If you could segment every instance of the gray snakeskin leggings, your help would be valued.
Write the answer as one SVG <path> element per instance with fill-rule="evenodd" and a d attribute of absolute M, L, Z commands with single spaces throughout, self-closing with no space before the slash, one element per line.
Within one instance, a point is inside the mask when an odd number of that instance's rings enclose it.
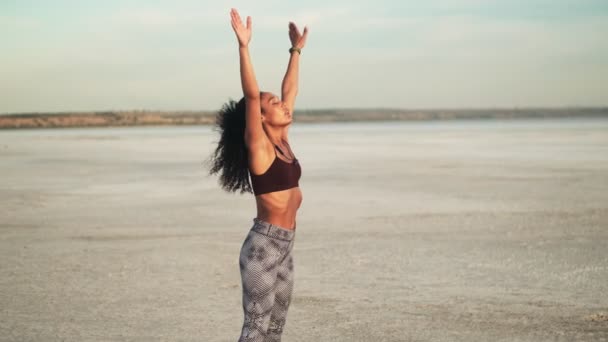
<path fill-rule="evenodd" d="M 295 235 L 295 229 L 288 229 L 254 218 L 254 223 L 247 236 L 241 248 L 239 259 L 239 263 L 242 281 L 243 297 L 244 322 L 238 342 L 276 342 L 281 341 L 281 337 L 291 299 L 294 281 L 294 270 L 292 253 Z"/>

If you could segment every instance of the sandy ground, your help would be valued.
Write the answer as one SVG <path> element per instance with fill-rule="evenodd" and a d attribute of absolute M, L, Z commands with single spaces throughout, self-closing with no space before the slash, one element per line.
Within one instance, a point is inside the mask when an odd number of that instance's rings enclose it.
<path fill-rule="evenodd" d="M 295 289 L 282 341 L 608 341 L 608 120 L 594 120 L 524 120 L 520 121 L 295 125 L 291 131 L 291 143 L 304 169 L 300 184 L 304 195 L 294 249 Z M 217 137 L 208 127 L 152 127 L 140 128 L 0 131 L 0 341 L 237 341 L 243 321 L 238 254 L 256 211 L 253 196 L 224 194 L 201 163 L 208 156 Z"/>

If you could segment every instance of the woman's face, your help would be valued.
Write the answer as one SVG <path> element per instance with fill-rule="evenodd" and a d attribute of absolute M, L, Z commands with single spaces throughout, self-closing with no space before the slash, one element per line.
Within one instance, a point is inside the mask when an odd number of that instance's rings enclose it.
<path fill-rule="evenodd" d="M 285 104 L 281 101 L 279 97 L 272 93 L 266 92 L 262 92 L 260 99 L 261 103 L 262 117 L 263 122 L 270 125 L 275 126 L 284 126 L 289 125 L 292 121 L 292 116 Z"/>

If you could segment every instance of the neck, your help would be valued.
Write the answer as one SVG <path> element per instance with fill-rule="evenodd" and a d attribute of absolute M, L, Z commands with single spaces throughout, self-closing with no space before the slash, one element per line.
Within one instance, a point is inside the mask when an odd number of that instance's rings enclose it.
<path fill-rule="evenodd" d="M 280 143 L 282 140 L 286 140 L 287 136 L 287 127 L 273 127 L 268 125 L 264 125 L 264 129 L 266 133 L 267 136 L 272 143 L 276 145 Z"/>

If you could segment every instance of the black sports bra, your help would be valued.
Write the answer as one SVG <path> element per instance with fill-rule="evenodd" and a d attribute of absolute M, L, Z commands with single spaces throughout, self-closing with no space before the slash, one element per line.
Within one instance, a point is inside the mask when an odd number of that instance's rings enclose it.
<path fill-rule="evenodd" d="M 279 147 L 275 145 L 275 159 L 266 172 L 260 175 L 255 175 L 249 171 L 251 179 L 251 183 L 253 190 L 255 196 L 267 193 L 289 189 L 300 186 L 298 182 L 301 176 L 301 167 L 294 155 L 294 162 L 286 162 L 279 158 L 276 153 L 277 148 L 284 155 L 283 151 Z"/>

